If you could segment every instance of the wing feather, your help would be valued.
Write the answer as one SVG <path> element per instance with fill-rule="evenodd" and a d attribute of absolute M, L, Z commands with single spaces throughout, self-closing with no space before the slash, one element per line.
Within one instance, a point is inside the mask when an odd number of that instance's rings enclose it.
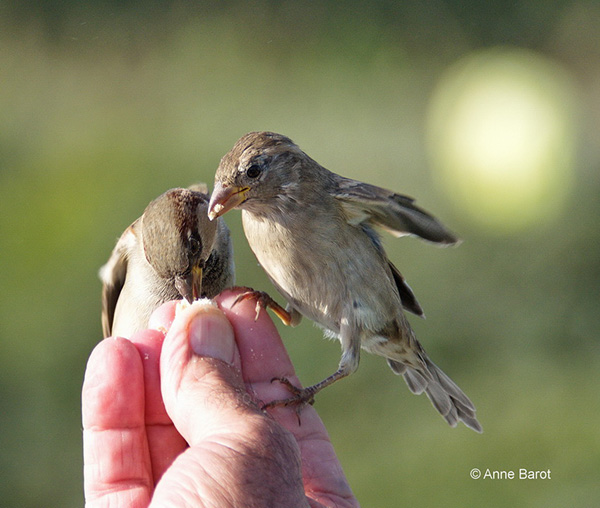
<path fill-rule="evenodd" d="M 414 199 L 373 185 L 335 175 L 333 192 L 333 196 L 338 199 L 349 218 L 349 222 L 356 225 L 365 222 L 383 229 L 396 237 L 407 235 L 414 235 L 431 242 L 444 246 L 458 243 L 459 239 L 434 217 L 414 204 Z"/>
<path fill-rule="evenodd" d="M 135 226 L 139 223 L 139 218 L 131 226 L 127 228 L 118 241 L 107 263 L 100 268 L 99 275 L 103 284 L 102 293 L 102 322 L 103 334 L 105 338 L 111 335 L 111 333 L 117 302 L 125 281 L 127 270 L 128 257 L 136 242 L 136 237 Z"/>

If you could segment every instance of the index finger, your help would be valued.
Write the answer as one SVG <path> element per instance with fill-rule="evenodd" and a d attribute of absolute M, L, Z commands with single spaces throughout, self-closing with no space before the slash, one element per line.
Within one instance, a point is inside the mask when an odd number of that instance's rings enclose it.
<path fill-rule="evenodd" d="M 275 377 L 285 377 L 291 380 L 294 385 L 300 386 L 291 361 L 277 330 L 266 310 L 261 311 L 257 320 L 255 305 L 252 299 L 242 301 L 231 308 L 241 290 L 226 290 L 215 299 L 232 324 L 242 363 L 243 378 L 262 402 L 291 397 L 290 392 L 280 383 L 270 381 Z M 294 435 L 301 451 L 302 467 L 305 489 L 308 497 L 328 505 L 332 499 L 342 500 L 340 506 L 355 506 L 353 496 L 324 425 L 313 406 L 309 405 L 301 409 L 300 420 L 294 406 L 273 408 L 268 411 L 278 422 Z"/>
<path fill-rule="evenodd" d="M 249 383 L 271 382 L 272 377 L 290 377 L 297 380 L 293 366 L 278 332 L 266 309 L 262 309 L 256 319 L 256 302 L 251 298 L 233 305 L 237 298 L 244 291 L 239 289 L 231 289 L 223 292 L 214 299 L 232 324 L 242 359 L 244 380 Z"/>
<path fill-rule="evenodd" d="M 261 310 L 257 320 L 255 302 L 251 299 L 243 300 L 234 306 L 234 302 L 244 290 L 234 289 L 223 292 L 214 299 L 232 324 L 241 358 L 243 378 L 249 390 L 263 403 L 288 398 L 293 396 L 283 383 L 273 382 L 274 378 L 286 378 L 296 386 L 301 387 L 292 363 L 278 332 L 266 309 Z M 328 439 L 326 431 L 314 408 L 309 405 L 302 408 L 299 421 L 296 406 L 270 408 L 268 413 L 294 434 L 297 440 L 302 440 L 305 436 L 316 431 Z"/>

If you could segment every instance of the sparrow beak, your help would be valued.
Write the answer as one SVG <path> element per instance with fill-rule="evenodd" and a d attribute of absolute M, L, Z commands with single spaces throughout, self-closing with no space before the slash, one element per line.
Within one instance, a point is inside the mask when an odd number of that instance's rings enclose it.
<path fill-rule="evenodd" d="M 176 277 L 175 282 L 175 286 L 181 296 L 191 304 L 193 301 L 201 296 L 202 282 L 202 276 L 203 272 L 202 267 L 194 266 L 188 275 L 184 277 Z"/>
<path fill-rule="evenodd" d="M 208 216 L 211 221 L 244 202 L 247 199 L 246 194 L 250 189 L 249 187 L 240 187 L 223 185 L 219 182 L 217 182 L 212 193 L 208 209 Z"/>

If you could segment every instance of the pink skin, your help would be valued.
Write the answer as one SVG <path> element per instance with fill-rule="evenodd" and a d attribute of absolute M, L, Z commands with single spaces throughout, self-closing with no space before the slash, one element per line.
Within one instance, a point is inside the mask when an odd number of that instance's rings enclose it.
<path fill-rule="evenodd" d="M 254 301 L 243 301 L 230 309 L 240 291 L 225 291 L 215 299 L 223 314 L 213 307 L 189 308 L 175 316 L 176 302 L 169 302 L 155 312 L 150 321 L 150 329 L 136 334 L 130 339 L 108 338 L 97 345 L 89 358 L 82 394 L 84 437 L 84 470 L 87 507 L 127 506 L 132 508 L 171 505 L 201 506 L 216 505 L 225 507 L 259 505 L 280 495 L 282 506 L 357 506 L 323 424 L 312 406 L 302 409 L 300 425 L 294 408 L 276 407 L 265 414 L 259 407 L 260 403 L 289 396 L 288 388 L 270 380 L 275 377 L 286 377 L 299 386 L 293 367 L 277 331 L 266 311 L 261 312 L 257 321 Z M 190 337 L 199 325 L 204 336 L 223 337 L 233 331 L 236 340 L 198 341 Z"/>

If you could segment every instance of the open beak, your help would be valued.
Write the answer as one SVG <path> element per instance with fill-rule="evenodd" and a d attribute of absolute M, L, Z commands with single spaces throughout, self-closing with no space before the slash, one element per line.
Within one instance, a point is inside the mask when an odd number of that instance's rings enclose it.
<path fill-rule="evenodd" d="M 177 277 L 175 281 L 175 286 L 181 296 L 191 304 L 193 301 L 201 296 L 202 284 L 202 276 L 203 272 L 201 267 L 195 266 L 186 277 Z"/>
<path fill-rule="evenodd" d="M 249 187 L 240 187 L 223 185 L 219 182 L 217 182 L 212 193 L 208 209 L 208 216 L 211 221 L 244 202 L 247 198 L 245 194 L 249 191 Z"/>

